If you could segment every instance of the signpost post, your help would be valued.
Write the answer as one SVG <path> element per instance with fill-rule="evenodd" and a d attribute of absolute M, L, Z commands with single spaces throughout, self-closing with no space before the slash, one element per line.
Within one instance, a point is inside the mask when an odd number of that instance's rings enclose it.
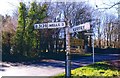
<path fill-rule="evenodd" d="M 71 74 L 71 67 L 69 66 L 71 66 L 70 53 L 70 38 L 69 27 L 69 23 L 67 21 L 68 25 L 67 23 L 68 26 L 66 26 L 66 74 L 67 78 L 70 78 Z"/>

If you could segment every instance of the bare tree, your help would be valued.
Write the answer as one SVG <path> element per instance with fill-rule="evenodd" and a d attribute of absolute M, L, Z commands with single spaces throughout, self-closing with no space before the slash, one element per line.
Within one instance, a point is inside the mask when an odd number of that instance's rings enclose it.
<path fill-rule="evenodd" d="M 10 49 L 13 42 L 12 39 L 14 35 L 16 30 L 14 25 L 12 21 L 13 21 L 12 17 L 7 15 L 3 18 L 3 22 L 2 33 L 2 42 L 3 48 L 2 46 L 3 51 L 3 55 L 5 53 L 6 54 L 10 54 Z"/>
<path fill-rule="evenodd" d="M 87 4 L 85 2 L 81 2 L 79 3 L 75 2 L 71 3 L 72 2 L 66 2 L 66 4 L 63 2 L 58 2 L 56 3 L 48 3 L 48 16 L 51 20 L 56 21 L 65 21 L 70 23 L 70 27 L 72 27 L 83 23 L 87 22 L 91 20 L 91 17 L 92 7 L 91 7 Z M 57 29 L 53 32 L 57 32 L 57 34 L 59 34 L 61 30 L 62 29 Z M 65 42 L 65 33 L 64 36 L 64 51 L 65 49 L 65 45 L 66 47 Z M 58 41 L 55 42 L 57 48 L 57 42 L 60 42 Z M 59 38 L 58 35 L 55 37 Z M 81 37 L 82 38 L 85 36 Z M 80 32 L 79 34 L 81 34 Z M 56 40 L 58 40 L 57 38 Z"/>

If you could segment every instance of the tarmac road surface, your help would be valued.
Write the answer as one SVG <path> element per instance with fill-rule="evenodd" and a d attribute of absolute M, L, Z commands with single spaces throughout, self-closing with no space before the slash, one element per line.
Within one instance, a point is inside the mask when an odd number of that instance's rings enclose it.
<path fill-rule="evenodd" d="M 57 60 L 47 59 L 48 60 L 43 60 L 39 62 L 29 63 L 24 64 L 16 63 L 12 63 L 0 62 L 0 76 L 53 76 L 60 73 L 65 72 L 65 61 L 61 61 Z M 75 60 L 72 60 L 72 64 L 71 67 L 72 69 L 83 66 L 90 64 L 92 64 L 92 56 L 87 56 L 89 57 L 81 57 Z M 120 54 L 108 54 L 100 55 L 96 54 L 95 57 L 95 62 L 102 61 L 116 60 L 120 60 Z"/>

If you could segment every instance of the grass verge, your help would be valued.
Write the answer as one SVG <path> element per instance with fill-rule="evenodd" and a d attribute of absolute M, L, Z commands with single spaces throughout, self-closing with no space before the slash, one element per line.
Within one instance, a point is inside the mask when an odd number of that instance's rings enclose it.
<path fill-rule="evenodd" d="M 75 69 L 71 71 L 71 78 L 120 78 L 120 70 L 119 70 L 116 68 L 112 66 L 107 62 L 97 62 L 97 63 L 82 67 Z M 55 78 L 65 78 L 65 73 L 61 73 L 63 74 L 60 74 L 54 77 Z"/>

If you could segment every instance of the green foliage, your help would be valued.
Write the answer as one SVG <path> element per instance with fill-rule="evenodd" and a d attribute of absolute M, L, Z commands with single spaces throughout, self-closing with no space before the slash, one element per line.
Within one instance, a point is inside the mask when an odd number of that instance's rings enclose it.
<path fill-rule="evenodd" d="M 86 53 L 84 54 L 80 55 L 82 56 L 92 56 L 92 54 L 90 53 Z"/>
<path fill-rule="evenodd" d="M 36 23 L 40 23 L 42 20 L 43 22 L 43 20 L 46 16 L 46 11 L 44 6 L 46 5 L 41 6 L 35 2 L 33 2 L 32 4 L 31 2 L 31 7 L 29 11 L 28 12 L 27 22 L 26 33 L 26 38 L 25 38 L 27 45 L 28 43 L 29 49 L 27 50 L 31 51 L 33 49 L 38 48 L 35 46 L 39 46 L 36 44 L 40 43 L 36 41 L 38 40 L 39 40 L 40 35 L 39 37 L 40 34 L 38 30 L 34 30 L 34 24 Z"/>
<path fill-rule="evenodd" d="M 18 18 L 18 25 L 17 29 L 16 34 L 14 37 L 14 44 L 15 48 L 14 46 L 16 52 L 20 54 L 20 55 L 24 55 L 24 52 L 23 54 L 25 47 L 24 48 L 25 44 L 25 39 L 24 41 L 25 33 L 26 22 L 27 12 L 26 5 L 22 2 L 20 2 L 20 6 L 18 10 L 19 15 Z"/>
<path fill-rule="evenodd" d="M 16 34 L 14 37 L 14 49 L 15 53 L 19 54 L 23 56 L 27 56 L 32 57 L 31 55 L 34 55 L 32 56 L 37 55 L 32 53 L 36 51 L 33 50 L 36 48 L 38 41 L 37 43 L 37 39 L 39 39 L 39 34 L 40 34 L 38 30 L 34 30 L 34 24 L 37 23 L 41 23 L 46 16 L 46 6 L 44 3 L 42 6 L 36 3 L 37 2 L 32 2 L 30 6 L 30 8 L 27 8 L 25 3 L 21 2 L 20 1 L 20 6 L 18 12 L 19 13 L 18 20 L 18 25 L 17 29 Z"/>
<path fill-rule="evenodd" d="M 71 74 L 72 77 L 70 78 L 85 78 L 83 77 L 92 78 L 98 78 L 96 77 L 100 78 L 98 77 L 112 78 L 112 77 L 115 78 L 113 77 L 119 78 L 120 76 L 120 71 L 109 65 L 108 63 L 104 62 L 97 62 L 97 63 L 86 66 L 72 70 L 71 72 L 72 76 Z M 65 73 L 61 73 L 63 74 L 60 74 L 54 78 L 58 78 L 62 76 L 64 78 Z"/>

